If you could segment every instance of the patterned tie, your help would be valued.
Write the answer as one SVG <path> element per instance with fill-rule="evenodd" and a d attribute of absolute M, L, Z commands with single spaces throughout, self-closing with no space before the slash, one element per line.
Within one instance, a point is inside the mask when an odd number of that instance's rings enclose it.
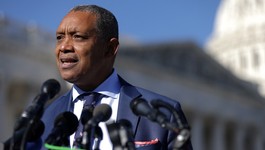
<path fill-rule="evenodd" d="M 75 133 L 74 139 L 75 139 L 74 143 L 74 147 L 76 148 L 80 148 L 81 141 L 82 139 L 83 126 L 91 117 L 92 119 L 93 111 L 93 110 L 100 98 L 100 94 L 98 93 L 83 93 L 85 94 L 81 94 L 79 97 L 80 100 L 85 100 L 85 101 L 82 112 L 80 117 L 79 124 L 77 131 Z"/>

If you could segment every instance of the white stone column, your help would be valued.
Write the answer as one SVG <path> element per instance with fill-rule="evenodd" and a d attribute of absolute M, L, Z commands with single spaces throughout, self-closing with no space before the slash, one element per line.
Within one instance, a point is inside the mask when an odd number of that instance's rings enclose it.
<path fill-rule="evenodd" d="M 192 144 L 194 149 L 199 150 L 205 150 L 204 140 L 203 127 L 203 118 L 197 116 L 192 120 L 191 129 L 191 138 Z"/>

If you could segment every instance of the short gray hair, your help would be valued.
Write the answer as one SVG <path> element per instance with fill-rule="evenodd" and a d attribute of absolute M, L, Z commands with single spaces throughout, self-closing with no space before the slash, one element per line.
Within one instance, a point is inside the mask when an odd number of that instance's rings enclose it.
<path fill-rule="evenodd" d="M 100 37 L 107 41 L 111 39 L 112 38 L 119 38 L 118 23 L 116 17 L 108 10 L 104 8 L 100 7 L 96 5 L 78 5 L 80 6 L 76 6 L 70 10 L 70 12 L 75 11 L 89 12 L 96 15 L 97 17 L 97 29 Z"/>

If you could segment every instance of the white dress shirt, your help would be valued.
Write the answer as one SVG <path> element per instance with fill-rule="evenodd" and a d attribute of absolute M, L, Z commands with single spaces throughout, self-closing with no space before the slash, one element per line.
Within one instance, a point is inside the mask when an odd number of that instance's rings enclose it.
<path fill-rule="evenodd" d="M 100 144 L 100 149 L 103 150 L 107 150 L 112 149 L 112 145 L 106 125 L 106 123 L 111 123 L 116 121 L 117 117 L 118 107 L 120 92 L 121 85 L 119 81 L 118 76 L 115 70 L 114 70 L 112 74 L 101 84 L 93 91 L 85 91 L 88 92 L 96 92 L 101 94 L 105 96 L 98 102 L 101 103 L 108 104 L 112 109 L 112 114 L 110 118 L 107 122 L 100 122 L 99 125 L 100 126 L 103 133 L 103 138 Z M 74 107 L 73 112 L 77 117 L 79 120 L 81 115 L 83 107 L 85 101 L 80 100 L 79 101 L 78 96 L 85 92 L 80 89 L 76 86 L 74 85 L 72 89 L 72 99 L 74 103 Z M 74 140 L 74 135 L 73 133 L 70 137 L 70 144 L 72 148 Z"/>

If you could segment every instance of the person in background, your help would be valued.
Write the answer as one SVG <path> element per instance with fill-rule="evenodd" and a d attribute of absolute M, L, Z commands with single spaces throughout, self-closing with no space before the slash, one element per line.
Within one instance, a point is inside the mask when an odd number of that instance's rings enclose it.
<path fill-rule="evenodd" d="M 115 58 L 118 52 L 119 44 L 119 40 L 118 23 L 114 15 L 109 11 L 104 8 L 94 5 L 80 5 L 71 9 L 62 20 L 56 32 L 56 46 L 55 51 L 57 64 L 61 77 L 66 81 L 72 83 L 72 88 L 66 93 L 50 104 L 45 110 L 42 119 L 45 125 L 45 130 L 41 138 L 41 142 L 37 143 L 44 149 L 45 140 L 52 131 L 55 118 L 61 113 L 67 111 L 73 112 L 79 119 L 80 117 L 84 103 L 79 96 L 85 93 L 97 93 L 101 95 L 96 104 L 108 104 L 112 110 L 112 114 L 110 118 L 107 122 L 116 122 L 123 119 L 127 120 L 132 124 L 132 128 L 134 135 L 135 146 L 139 149 L 155 149 L 168 150 L 172 149 L 177 133 L 163 128 L 157 123 L 151 121 L 144 117 L 135 115 L 130 108 L 131 101 L 140 98 L 144 99 L 148 102 L 154 99 L 159 99 L 172 105 L 178 113 L 182 122 L 188 124 L 179 102 L 158 94 L 139 87 L 134 86 L 126 81 L 119 75 L 114 67 Z M 103 138 L 100 144 L 100 150 L 111 150 L 112 144 L 107 131 L 106 122 L 101 122 L 99 125 L 103 132 Z M 74 134 L 69 137 L 69 147 L 73 147 L 75 141 Z M 184 145 L 183 149 L 188 150 L 192 150 L 192 146 L 190 140 Z M 173 122 L 173 114 L 165 111 L 165 115 Z"/>

